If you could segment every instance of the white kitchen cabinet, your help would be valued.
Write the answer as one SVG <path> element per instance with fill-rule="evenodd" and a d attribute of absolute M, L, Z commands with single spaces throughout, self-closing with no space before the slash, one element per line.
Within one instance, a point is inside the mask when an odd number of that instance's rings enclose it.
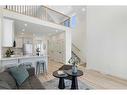
<path fill-rule="evenodd" d="M 12 47 L 13 46 L 14 38 L 14 21 L 9 19 L 3 19 L 3 39 L 2 46 L 5 47 Z"/>

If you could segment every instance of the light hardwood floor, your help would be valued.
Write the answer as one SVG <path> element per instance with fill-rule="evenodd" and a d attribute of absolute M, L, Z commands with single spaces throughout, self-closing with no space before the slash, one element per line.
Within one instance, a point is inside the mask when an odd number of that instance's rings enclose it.
<path fill-rule="evenodd" d="M 78 66 L 78 68 L 84 72 L 84 73 L 85 74 L 77 79 L 92 87 L 95 89 L 127 89 L 127 80 L 124 80 L 110 75 L 106 75 L 99 72 L 97 71 L 84 69 L 86 68 L 82 66 Z M 63 64 L 57 62 L 51 61 L 50 60 L 48 66 L 48 70 L 47 74 L 40 75 L 39 78 L 41 81 L 42 82 L 44 82 L 54 79 L 54 76 L 51 74 L 55 71 L 59 69 L 57 68 L 60 68 Z"/>

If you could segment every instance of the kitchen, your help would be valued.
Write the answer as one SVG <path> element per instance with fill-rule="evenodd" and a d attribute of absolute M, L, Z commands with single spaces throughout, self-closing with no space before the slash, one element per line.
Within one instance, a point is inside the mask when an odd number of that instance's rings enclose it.
<path fill-rule="evenodd" d="M 47 49 L 47 37 L 45 32 L 43 36 L 43 33 L 40 34 L 39 32 L 43 31 L 43 27 L 41 26 L 30 23 L 17 20 L 8 18 L 4 18 L 3 21 L 2 45 L 2 58 L 0 60 L 0 71 L 2 71 L 6 68 L 19 65 L 20 64 L 28 64 L 36 68 L 36 65 L 38 61 L 45 61 L 45 71 L 47 71 L 48 60 Z M 50 30 L 46 30 L 44 31 L 49 31 Z M 48 33 L 50 32 L 46 32 Z"/>

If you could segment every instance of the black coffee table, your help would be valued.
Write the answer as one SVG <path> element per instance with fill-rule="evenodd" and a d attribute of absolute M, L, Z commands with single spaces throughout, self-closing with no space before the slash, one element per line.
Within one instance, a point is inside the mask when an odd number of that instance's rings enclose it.
<path fill-rule="evenodd" d="M 72 73 L 72 70 L 66 70 L 66 73 L 70 76 L 72 76 L 72 80 L 71 89 L 78 89 L 78 84 L 77 77 L 84 75 L 82 74 L 84 73 L 80 70 L 77 71 L 77 73 Z"/>
<path fill-rule="evenodd" d="M 53 72 L 53 76 L 59 78 L 59 83 L 58 88 L 60 89 L 64 89 L 65 88 L 64 77 L 65 79 L 68 75 L 66 73 L 64 74 L 58 74 L 58 71 L 54 71 L 56 72 Z"/>

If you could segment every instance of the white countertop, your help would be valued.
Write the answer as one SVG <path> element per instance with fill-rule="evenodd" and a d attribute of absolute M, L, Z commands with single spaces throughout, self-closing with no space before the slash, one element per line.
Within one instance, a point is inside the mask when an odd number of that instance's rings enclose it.
<path fill-rule="evenodd" d="M 18 59 L 16 60 L 20 59 L 24 59 L 29 58 L 27 59 L 32 58 L 36 58 L 47 57 L 47 55 L 42 55 L 44 56 L 23 56 L 17 57 L 13 57 L 1 58 L 0 60 L 4 60 L 2 61 L 7 60 L 15 60 Z"/>

